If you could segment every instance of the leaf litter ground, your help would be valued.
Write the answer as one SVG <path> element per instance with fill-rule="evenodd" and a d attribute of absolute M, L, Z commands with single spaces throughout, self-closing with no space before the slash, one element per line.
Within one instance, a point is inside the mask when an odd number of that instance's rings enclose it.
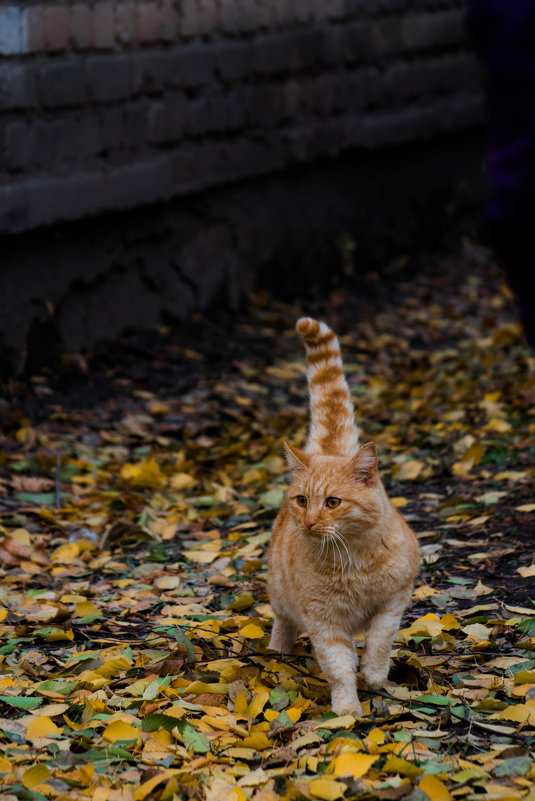
<path fill-rule="evenodd" d="M 41 373 L 25 384 L 11 381 L 0 410 L 4 437 L 1 450 L 0 549 L 2 584 L 0 588 L 0 799 L 206 799 L 210 801 L 297 799 L 535 799 L 535 570 L 533 557 L 535 389 L 533 359 L 522 343 L 508 291 L 484 252 L 470 246 L 458 257 L 408 275 L 393 270 L 385 281 L 372 274 L 361 287 L 331 293 L 323 302 L 290 307 L 258 294 L 246 315 L 200 319 L 183 329 L 127 337 L 90 361 L 70 356 L 62 373 Z M 395 645 L 390 680 L 381 694 L 361 688 L 364 718 L 335 717 L 328 706 L 328 689 L 313 660 L 306 637 L 284 659 L 266 650 L 272 616 L 266 594 L 265 548 L 287 477 L 280 444 L 285 437 L 299 444 L 305 439 L 308 415 L 303 354 L 292 326 L 303 311 L 325 318 L 340 332 L 347 372 L 364 433 L 378 443 L 384 479 L 390 494 L 419 534 L 424 564 Z"/>

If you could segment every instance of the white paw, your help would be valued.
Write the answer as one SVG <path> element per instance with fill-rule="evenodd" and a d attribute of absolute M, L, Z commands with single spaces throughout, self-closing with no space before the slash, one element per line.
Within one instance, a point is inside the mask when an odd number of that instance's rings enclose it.
<path fill-rule="evenodd" d="M 362 674 L 369 689 L 374 691 L 379 690 L 384 686 L 388 676 L 388 670 L 371 670 L 363 667 Z"/>
<path fill-rule="evenodd" d="M 335 713 L 340 716 L 349 714 L 357 718 L 362 717 L 362 709 L 360 704 L 357 700 L 352 702 L 345 702 L 333 703 L 332 708 Z"/>

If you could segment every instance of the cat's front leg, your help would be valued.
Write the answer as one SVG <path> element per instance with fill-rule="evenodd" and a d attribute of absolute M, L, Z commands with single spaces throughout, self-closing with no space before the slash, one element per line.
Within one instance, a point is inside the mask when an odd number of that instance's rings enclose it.
<path fill-rule="evenodd" d="M 295 642 L 297 634 L 297 628 L 296 624 L 280 615 L 276 615 L 273 625 L 272 632 L 268 648 L 282 653 L 289 653 Z"/>
<path fill-rule="evenodd" d="M 361 706 L 358 697 L 356 685 L 357 655 L 353 639 L 348 635 L 342 632 L 335 633 L 331 632 L 311 631 L 307 631 L 312 641 L 314 653 L 323 673 L 331 688 L 331 703 L 333 711 L 339 715 L 350 714 L 360 718 L 362 714 Z"/>
<path fill-rule="evenodd" d="M 389 600 L 388 607 L 372 617 L 368 624 L 366 632 L 366 642 L 363 654 L 361 667 L 364 678 L 369 688 L 373 690 L 379 690 L 384 684 L 388 677 L 390 662 L 390 654 L 393 641 L 396 634 L 398 632 L 402 615 L 410 599 L 412 586 L 399 593 Z"/>

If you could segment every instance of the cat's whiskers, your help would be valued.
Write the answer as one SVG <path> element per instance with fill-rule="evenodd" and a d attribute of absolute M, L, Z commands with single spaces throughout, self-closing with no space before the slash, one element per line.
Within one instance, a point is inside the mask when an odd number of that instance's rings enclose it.
<path fill-rule="evenodd" d="M 353 565 L 353 561 L 352 556 L 349 550 L 346 542 L 342 534 L 336 530 L 333 530 L 333 535 L 338 542 L 342 545 L 345 550 L 347 554 L 349 566 L 352 567 Z"/>
<path fill-rule="evenodd" d="M 325 562 L 326 554 L 322 556 L 326 542 L 326 539 L 324 535 L 321 535 L 321 546 L 319 552 L 316 556 L 313 564 L 316 569 L 321 563 Z"/>

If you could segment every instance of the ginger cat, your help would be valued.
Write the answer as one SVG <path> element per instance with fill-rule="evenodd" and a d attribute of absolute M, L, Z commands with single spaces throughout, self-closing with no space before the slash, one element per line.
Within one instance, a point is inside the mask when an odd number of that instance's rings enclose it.
<path fill-rule="evenodd" d="M 331 689 L 332 709 L 338 714 L 362 715 L 356 685 L 357 656 L 354 641 L 354 632 L 366 629 L 366 643 L 362 659 L 362 672 L 369 688 L 378 690 L 388 677 L 391 646 L 403 612 L 411 598 L 413 582 L 419 568 L 419 547 L 414 533 L 390 501 L 378 474 L 376 449 L 372 442 L 359 446 L 359 431 L 355 424 L 353 404 L 344 375 L 338 338 L 326 324 L 309 318 L 301 318 L 296 327 L 305 344 L 308 364 L 307 376 L 311 407 L 311 424 L 305 451 L 285 443 L 287 459 L 294 476 L 275 522 L 269 550 L 268 591 L 275 617 L 269 648 L 281 652 L 290 652 L 299 629 L 305 631 L 311 639 L 315 655 Z"/>

